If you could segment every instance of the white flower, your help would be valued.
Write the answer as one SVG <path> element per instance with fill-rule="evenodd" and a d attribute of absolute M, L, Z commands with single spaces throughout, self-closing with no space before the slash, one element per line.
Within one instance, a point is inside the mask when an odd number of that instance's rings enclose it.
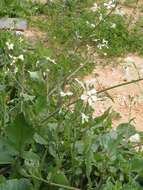
<path fill-rule="evenodd" d="M 15 75 L 18 71 L 18 67 L 15 67 L 14 70 Z"/>
<path fill-rule="evenodd" d="M 8 74 L 9 70 L 10 72 L 9 68 L 6 69 L 8 70 L 3 73 Z"/>
<path fill-rule="evenodd" d="M 8 50 L 13 50 L 14 46 L 14 44 L 12 43 L 6 42 L 6 47 L 7 45 Z"/>
<path fill-rule="evenodd" d="M 129 138 L 130 143 L 131 142 L 139 143 L 140 141 L 140 135 L 137 133 L 133 135 Z"/>
<path fill-rule="evenodd" d="M 61 91 L 60 94 L 62 97 L 68 96 L 72 96 L 73 94 L 73 93 L 69 91 L 65 93 L 66 92 Z"/>
<path fill-rule="evenodd" d="M 104 39 L 103 39 L 102 43 L 107 45 L 108 43 L 108 41 Z"/>
<path fill-rule="evenodd" d="M 90 24 L 91 28 L 95 28 L 96 26 L 96 25 L 92 23 Z"/>
<path fill-rule="evenodd" d="M 14 63 L 17 61 L 17 57 L 13 56 L 10 54 L 9 55 L 9 56 L 12 60 L 11 64 L 10 65 L 16 64 Z"/>
<path fill-rule="evenodd" d="M 113 0 L 108 1 L 110 2 L 104 3 L 104 6 L 108 9 L 114 8 L 115 6 L 115 1 Z"/>
<path fill-rule="evenodd" d="M 75 31 L 75 34 L 77 39 L 81 39 L 82 37 L 78 31 Z"/>
<path fill-rule="evenodd" d="M 101 44 L 100 42 L 97 46 L 97 48 L 102 49 L 103 47 L 108 48 L 109 48 L 108 45 L 108 41 L 104 39 L 103 39 Z"/>
<path fill-rule="evenodd" d="M 88 21 L 86 21 L 86 24 L 89 25 L 91 23 Z"/>
<path fill-rule="evenodd" d="M 101 50 L 103 46 L 101 46 L 103 45 L 99 43 L 97 46 L 97 48 L 99 48 Z"/>
<path fill-rule="evenodd" d="M 137 146 L 136 148 L 135 146 L 135 151 L 138 152 L 143 152 L 143 146 Z"/>
<path fill-rule="evenodd" d="M 98 6 L 95 2 L 93 5 L 94 6 L 89 9 L 93 12 L 96 12 L 98 8 Z"/>
<path fill-rule="evenodd" d="M 46 57 L 46 61 L 47 60 L 52 63 L 55 64 L 56 64 L 55 60 L 50 58 L 51 57 Z"/>
<path fill-rule="evenodd" d="M 101 13 L 99 16 L 99 17 L 100 22 L 103 18 L 103 15 Z"/>
<path fill-rule="evenodd" d="M 115 29 L 116 28 L 116 24 L 114 23 L 112 23 L 111 28 Z"/>
<path fill-rule="evenodd" d="M 88 122 L 89 118 L 89 116 L 88 116 L 83 113 L 81 113 L 82 124 L 85 124 L 83 123 Z"/>
<path fill-rule="evenodd" d="M 24 57 L 22 53 L 21 56 L 20 54 L 17 58 L 22 61 L 24 61 Z"/>
<path fill-rule="evenodd" d="M 96 89 L 92 89 L 88 91 L 87 91 L 83 94 L 81 96 L 81 100 L 88 102 L 88 103 L 91 107 L 96 100 L 97 102 L 97 93 Z"/>
<path fill-rule="evenodd" d="M 100 39 L 95 39 L 92 41 L 96 42 L 100 41 Z"/>
<path fill-rule="evenodd" d="M 20 36 L 19 41 L 21 43 L 25 40 Z"/>
<path fill-rule="evenodd" d="M 17 35 L 20 36 L 18 35 L 23 35 L 23 32 L 21 31 L 16 31 L 16 35 Z"/>

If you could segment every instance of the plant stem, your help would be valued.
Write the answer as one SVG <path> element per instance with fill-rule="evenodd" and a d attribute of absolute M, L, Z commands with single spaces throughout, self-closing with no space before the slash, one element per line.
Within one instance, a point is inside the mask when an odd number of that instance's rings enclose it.
<path fill-rule="evenodd" d="M 142 81 L 143 81 L 143 78 L 139 78 L 139 79 L 128 81 L 130 82 L 125 82 L 112 86 L 99 91 L 96 93 L 98 94 L 111 90 L 119 87 L 124 86 L 135 83 Z"/>
<path fill-rule="evenodd" d="M 33 176 L 28 176 L 26 177 L 31 177 L 37 179 L 37 180 L 45 183 L 51 186 L 53 186 L 66 189 L 71 190 L 81 190 L 81 189 L 69 186 L 55 183 L 50 182 L 42 178 L 35 176 L 31 175 Z"/>
<path fill-rule="evenodd" d="M 110 90 L 124 86 L 135 83 L 142 81 L 143 81 L 143 78 L 139 78 L 139 79 L 128 81 L 130 82 L 126 82 L 115 85 L 104 89 L 97 92 L 97 94 L 100 94 L 106 92 Z M 43 123 L 45 122 L 50 118 L 60 111 L 61 107 L 59 108 L 58 108 L 47 117 L 40 122 Z M 66 108 L 74 104 L 80 100 L 80 98 L 79 98 L 75 100 L 74 101 L 69 103 L 70 104 L 65 105 Z"/>
<path fill-rule="evenodd" d="M 74 75 L 84 67 L 86 66 L 88 62 L 86 62 L 82 65 L 81 65 L 68 76 L 66 76 L 62 82 L 60 84 L 61 86 L 71 79 Z M 49 96 L 50 96 L 57 90 L 57 86 L 51 90 L 48 95 Z"/>

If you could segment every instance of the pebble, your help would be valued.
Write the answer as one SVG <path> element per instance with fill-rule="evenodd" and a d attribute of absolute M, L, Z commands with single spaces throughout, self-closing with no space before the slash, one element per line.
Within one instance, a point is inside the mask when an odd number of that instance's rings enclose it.
<path fill-rule="evenodd" d="M 11 18 L 3 17 L 5 18 L 0 18 L 0 29 L 5 29 L 5 30 L 7 29 L 11 29 L 21 31 L 23 31 L 27 29 L 27 25 L 28 25 L 26 20 L 18 18 Z"/>

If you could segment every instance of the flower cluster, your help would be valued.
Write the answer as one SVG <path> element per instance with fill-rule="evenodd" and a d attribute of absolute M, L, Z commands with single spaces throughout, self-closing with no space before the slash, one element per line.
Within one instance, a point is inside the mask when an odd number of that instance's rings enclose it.
<path fill-rule="evenodd" d="M 116 27 L 116 23 L 112 23 L 111 28 L 115 29 Z"/>
<path fill-rule="evenodd" d="M 90 21 L 86 21 L 86 23 L 89 27 L 94 28 L 97 26 L 93 23 L 88 22 Z"/>
<path fill-rule="evenodd" d="M 85 102 L 87 102 L 90 106 L 94 105 L 92 104 L 98 100 L 96 88 L 95 90 L 94 86 L 96 81 L 95 79 L 91 80 L 88 80 L 85 82 L 84 83 L 77 79 L 74 80 L 82 87 L 84 91 L 80 98 L 82 100 Z"/>
<path fill-rule="evenodd" d="M 97 93 L 96 89 L 90 89 L 92 90 L 85 91 L 81 96 L 81 100 L 86 101 L 84 102 L 88 102 L 88 103 L 91 107 L 95 101 L 96 103 L 97 99 Z"/>
<path fill-rule="evenodd" d="M 9 42 L 8 40 L 6 43 L 6 45 L 8 49 L 9 50 L 13 50 L 14 48 L 14 44 Z"/>
<path fill-rule="evenodd" d="M 94 3 L 92 7 L 89 9 L 93 12 L 96 12 L 98 8 L 98 7 L 97 3 Z"/>
<path fill-rule="evenodd" d="M 47 59 L 50 63 L 57 64 L 55 60 L 50 58 L 51 57 L 46 57 L 46 61 Z"/>
<path fill-rule="evenodd" d="M 104 39 L 103 38 L 102 42 L 97 45 L 97 49 L 98 47 L 101 51 L 102 48 L 109 48 L 108 43 L 108 41 Z"/>
<path fill-rule="evenodd" d="M 9 55 L 9 56 L 12 60 L 11 65 L 15 64 L 17 60 L 24 61 L 24 56 L 25 55 L 21 54 L 18 56 L 14 56 L 10 54 Z"/>
<path fill-rule="evenodd" d="M 89 121 L 89 116 L 88 116 L 83 113 L 81 113 L 81 120 L 82 124 L 83 124 Z"/>
<path fill-rule="evenodd" d="M 140 140 L 140 136 L 137 132 L 136 134 L 132 135 L 129 139 L 130 142 L 135 143 L 140 143 L 141 139 Z"/>

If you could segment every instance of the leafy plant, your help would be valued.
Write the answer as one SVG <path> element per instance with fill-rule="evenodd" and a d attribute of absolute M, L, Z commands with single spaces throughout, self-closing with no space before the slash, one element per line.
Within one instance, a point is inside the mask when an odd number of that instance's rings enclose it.
<path fill-rule="evenodd" d="M 143 134 L 135 129 L 130 121 L 121 124 L 115 129 L 112 123 L 115 112 L 110 108 L 100 116 L 95 118 L 93 116 L 92 104 L 104 95 L 106 90 L 142 80 L 132 81 L 128 83 L 122 84 L 100 91 L 96 91 L 91 84 L 88 85 L 76 78 L 92 70 L 95 63 L 87 55 L 91 49 L 101 55 L 108 56 L 115 56 L 123 54 L 127 51 L 136 51 L 141 52 L 143 43 L 135 42 L 135 38 L 140 35 L 141 24 L 137 24 L 132 30 L 128 29 L 125 18 L 120 15 L 115 14 L 116 2 L 111 3 L 103 1 L 97 1 L 97 5 L 92 1 L 80 1 L 76 0 L 72 1 L 49 1 L 44 6 L 38 3 L 13 1 L 1 1 L 1 15 L 18 16 L 28 17 L 30 15 L 38 16 L 44 14 L 48 20 L 39 18 L 35 21 L 29 19 L 31 24 L 40 28 L 47 33 L 48 39 L 48 49 L 46 44 L 41 44 L 38 40 L 32 44 L 20 34 L 20 35 L 13 31 L 1 31 L 0 48 L 0 148 L 0 190 L 43 190 L 50 189 L 89 190 L 93 189 L 100 190 L 116 190 L 123 189 L 138 190 L 142 189 L 143 173 L 142 144 Z M 9 3 L 6 9 L 3 8 Z"/>

